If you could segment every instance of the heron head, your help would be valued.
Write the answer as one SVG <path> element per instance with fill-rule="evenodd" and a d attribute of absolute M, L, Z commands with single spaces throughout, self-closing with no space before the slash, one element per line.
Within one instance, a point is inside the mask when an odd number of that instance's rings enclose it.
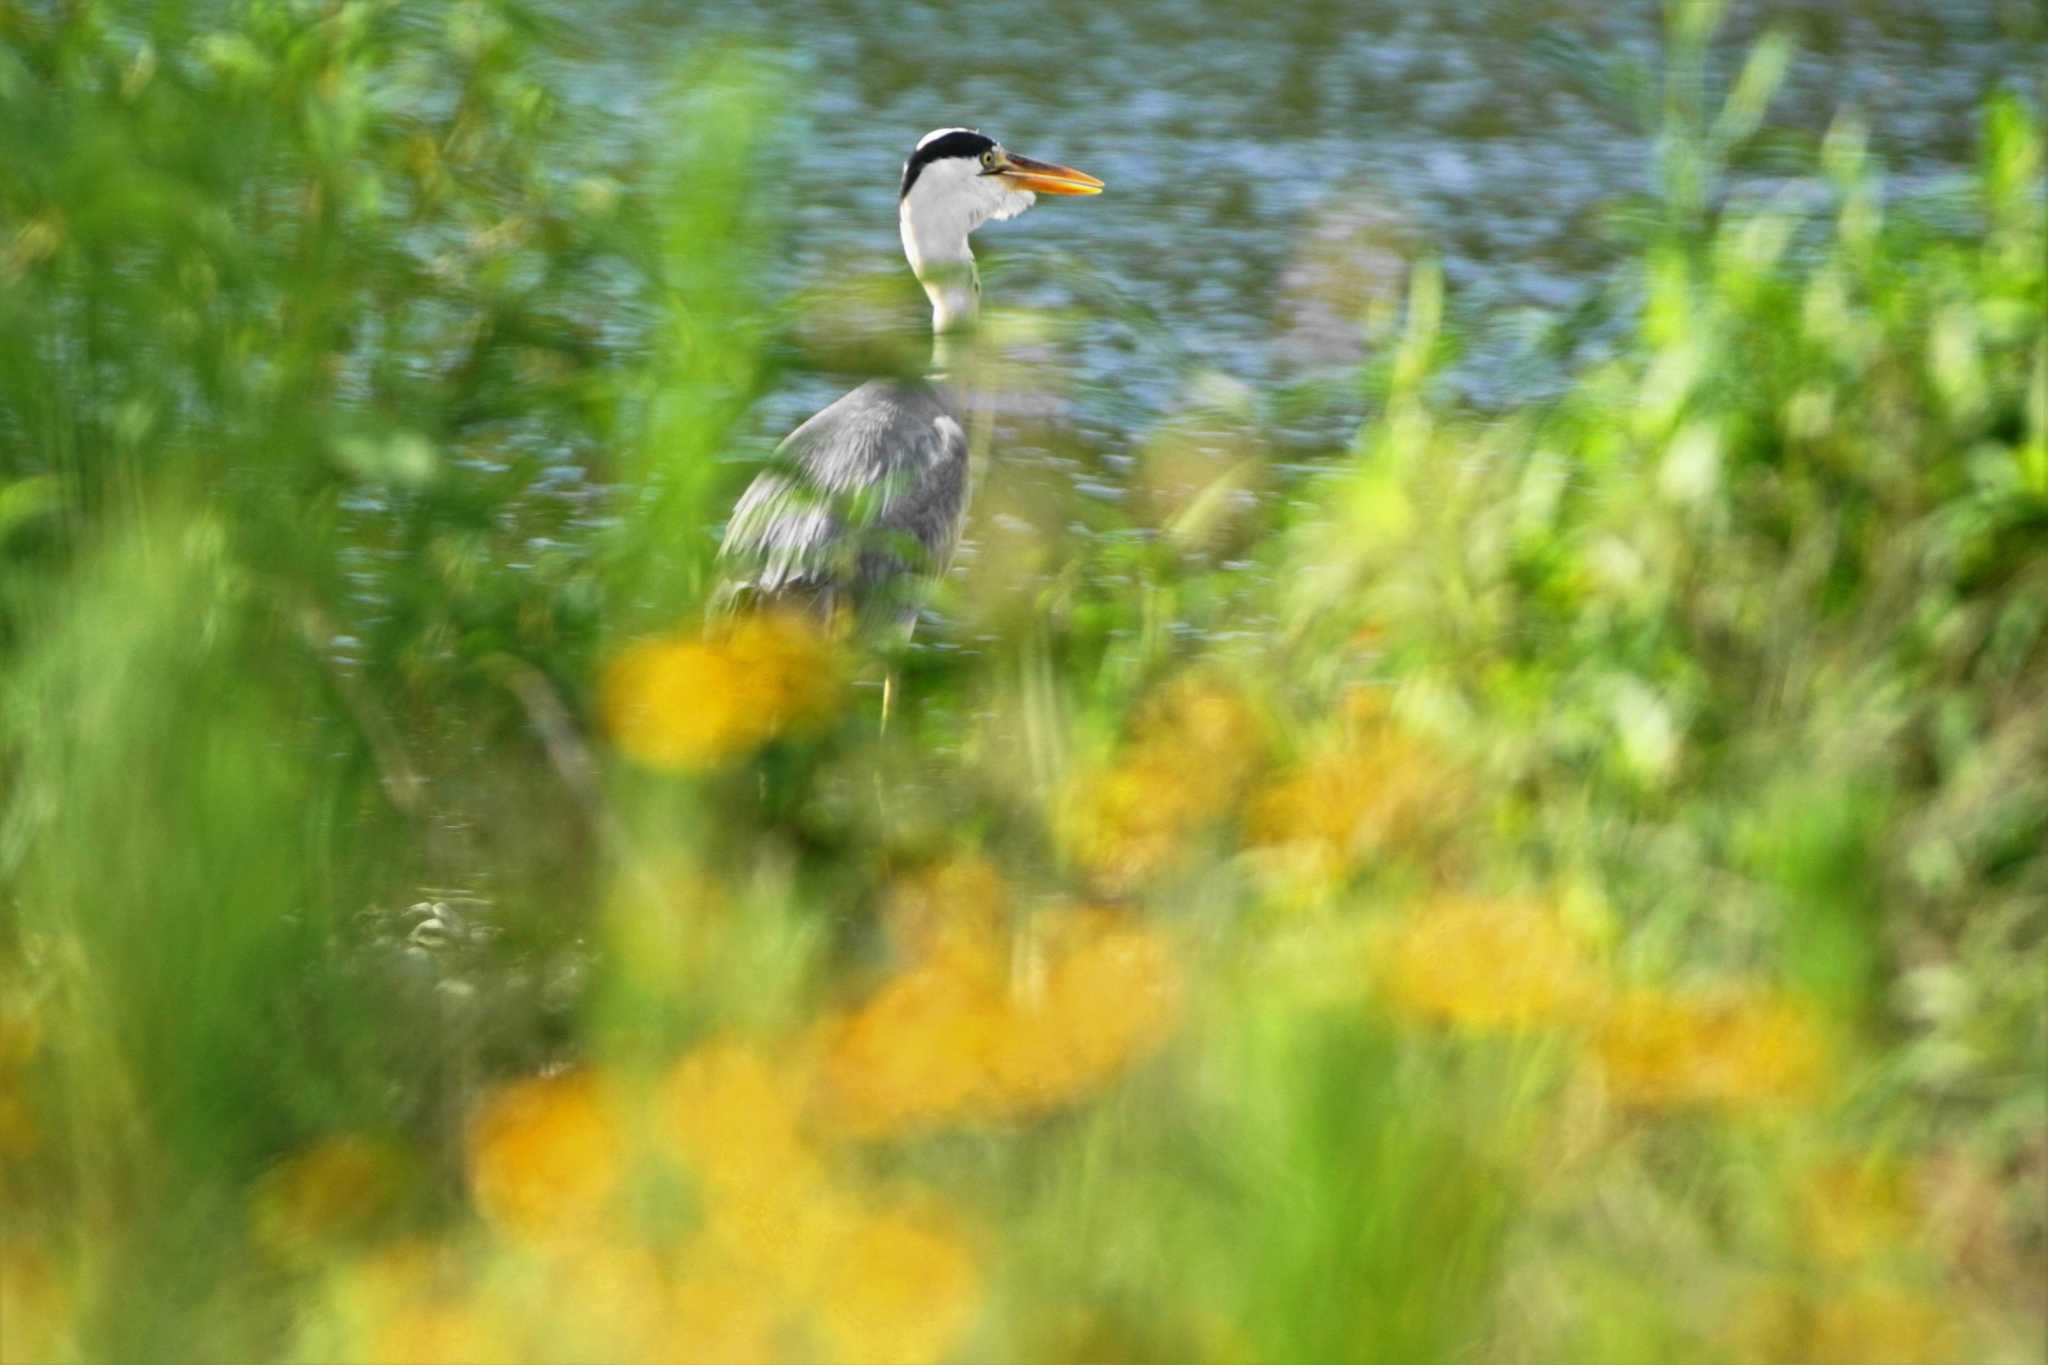
<path fill-rule="evenodd" d="M 935 130 L 921 139 L 904 165 L 899 204 L 906 249 L 920 271 L 925 260 L 949 260 L 965 254 L 967 235 L 984 222 L 1011 218 L 1033 205 L 1037 195 L 1076 196 L 1100 194 L 1104 182 L 1075 169 L 1018 155 L 980 132 L 962 127 Z"/>

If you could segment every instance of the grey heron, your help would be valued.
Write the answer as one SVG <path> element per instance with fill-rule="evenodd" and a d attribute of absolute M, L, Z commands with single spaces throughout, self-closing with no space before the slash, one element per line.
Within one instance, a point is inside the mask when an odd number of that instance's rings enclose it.
<path fill-rule="evenodd" d="M 804 422 L 780 444 L 771 467 L 758 475 L 736 503 L 719 551 L 730 578 L 722 597 L 757 604 L 795 603 L 831 616 L 850 606 L 865 616 L 914 621 L 915 607 L 902 593 L 908 582 L 943 574 L 961 537 L 969 493 L 969 444 L 964 423 L 968 377 L 962 341 L 977 319 L 981 287 L 968 236 L 986 222 L 1013 218 L 1034 204 L 1037 195 L 1097 195 L 1104 182 L 1075 169 L 1014 154 L 975 129 L 943 128 L 924 135 L 904 164 L 899 192 L 898 223 L 904 252 L 932 307 L 934 369 L 926 380 L 878 378 L 862 384 Z"/>

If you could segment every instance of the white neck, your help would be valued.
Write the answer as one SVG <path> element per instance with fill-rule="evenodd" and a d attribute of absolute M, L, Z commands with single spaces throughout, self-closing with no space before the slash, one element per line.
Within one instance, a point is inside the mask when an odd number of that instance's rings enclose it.
<path fill-rule="evenodd" d="M 970 255 L 963 261 L 927 269 L 919 274 L 919 281 L 932 304 L 934 336 L 972 330 L 978 317 L 980 292 L 978 272 L 972 259 Z"/>
<path fill-rule="evenodd" d="M 1005 187 L 998 178 L 982 176 L 973 160 L 946 158 L 927 164 L 899 205 L 899 229 L 906 257 L 932 304 L 935 335 L 971 330 L 978 315 L 979 283 L 968 236 L 986 221 L 1011 218 L 1033 204 L 1034 195 Z"/>
<path fill-rule="evenodd" d="M 975 223 L 965 202 L 922 193 L 922 181 L 899 207 L 899 228 L 906 257 L 933 306 L 933 331 L 938 334 L 971 328 L 978 314 L 979 279 L 967 237 Z"/>

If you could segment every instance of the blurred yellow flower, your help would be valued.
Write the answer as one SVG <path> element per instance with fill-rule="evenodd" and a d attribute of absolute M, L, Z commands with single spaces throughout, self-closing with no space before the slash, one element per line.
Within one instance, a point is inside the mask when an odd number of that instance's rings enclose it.
<path fill-rule="evenodd" d="M 0 1072 L 23 1067 L 36 1056 L 42 1044 L 43 1030 L 41 1017 L 26 998 L 0 998 Z"/>
<path fill-rule="evenodd" d="M 861 1008 L 824 1026 L 825 1112 L 838 1127 L 857 1136 L 879 1136 L 953 1121 L 978 1104 L 989 1079 L 988 1056 L 1006 1022 L 1001 971 L 994 953 L 961 946 L 894 976 Z"/>
<path fill-rule="evenodd" d="M 1775 1281 L 1752 1292 L 1732 1322 L 1734 1345 L 1741 1359 L 1767 1365 L 1948 1365 L 1971 1358 L 1962 1349 L 1969 1336 L 1959 1316 L 1929 1298 L 1901 1286 L 1876 1282 L 1823 1290 L 1807 1285 Z"/>
<path fill-rule="evenodd" d="M 1258 867 L 1287 899 L 1313 902 L 1371 857 L 1390 848 L 1425 852 L 1439 832 L 1457 827 L 1469 805 L 1467 786 L 1457 766 L 1437 748 L 1378 717 L 1379 700 L 1353 702 L 1351 711 L 1370 710 L 1373 718 L 1346 727 L 1352 731 L 1331 747 L 1311 755 L 1253 795 L 1244 813 L 1244 841 Z"/>
<path fill-rule="evenodd" d="M 1206 788 L 1205 797 L 1214 805 L 1229 800 L 1264 760 L 1269 741 L 1267 721 L 1243 690 L 1222 675 L 1197 669 L 1175 677 L 1152 691 L 1132 714 L 1132 742 L 1143 747 L 1169 750 L 1201 761 L 1194 779 Z"/>
<path fill-rule="evenodd" d="M 614 1119 L 603 1099 L 597 1077 L 588 1072 L 569 1072 L 506 1084 L 488 1095 L 472 1118 L 468 1136 L 469 1180 L 476 1207 L 499 1231 L 516 1236 L 545 1238 L 589 1228 L 597 1219 L 620 1179 L 623 1143 Z"/>
<path fill-rule="evenodd" d="M 1734 1112 L 1810 1103 L 1820 1098 L 1831 1056 L 1821 1022 L 1811 1007 L 1798 1000 L 1757 990 L 1741 990 L 1710 998 L 1684 999 L 1641 989 L 1624 996 L 1604 1015 L 1595 1050 L 1610 1093 L 1625 1104 L 1647 1108 L 1712 1107 Z"/>
<path fill-rule="evenodd" d="M 377 1246 L 337 1266 L 328 1283 L 335 1304 L 350 1321 L 359 1324 L 376 1322 L 417 1300 L 453 1299 L 463 1293 L 468 1272 L 462 1258 L 450 1245 L 420 1237 L 408 1237 Z"/>
<path fill-rule="evenodd" d="M 473 1278 L 465 1257 L 448 1242 L 410 1237 L 378 1245 L 333 1265 L 323 1281 L 316 1309 L 300 1313 L 298 1342 L 292 1356 L 302 1359 L 386 1359 L 381 1335 L 390 1328 L 396 1338 L 389 1344 L 400 1356 L 429 1354 L 436 1328 L 432 1311 L 438 1306 L 470 1302 Z"/>
<path fill-rule="evenodd" d="M 647 766 L 662 769 L 705 769 L 726 762 L 765 742 L 770 733 L 766 718 L 747 695 L 744 680 L 726 653 L 700 637 L 673 637 L 635 643 L 615 658 L 607 668 L 599 685 L 599 708 L 608 737 L 624 754 Z"/>
<path fill-rule="evenodd" d="M 647 1248 L 622 1243 L 617 1229 L 606 1229 L 599 1240 L 573 1247 L 543 1263 L 549 1292 L 537 1315 L 538 1334 L 552 1346 L 549 1356 L 583 1360 L 644 1361 L 659 1353 L 671 1330 L 668 1307 L 670 1287 L 660 1260 Z"/>
<path fill-rule="evenodd" d="M 1103 912 L 1080 912 L 1051 922 L 1043 991 L 1020 998 L 992 1056 L 995 1097 L 1001 1110 L 1023 1112 L 1061 1105 L 1107 1082 L 1120 1069 L 1156 1054 L 1169 1041 L 1180 1020 L 1184 983 L 1179 957 L 1162 933 Z"/>
<path fill-rule="evenodd" d="M 369 1358 L 383 1365 L 507 1365 L 523 1357 L 497 1324 L 503 1315 L 487 1305 L 464 1298 L 448 1300 L 421 1300 L 397 1309 L 378 1325 L 370 1339 Z"/>
<path fill-rule="evenodd" d="M 7 1240 L 0 1240 L 0 1362 L 61 1362 L 81 1359 L 74 1332 L 74 1291 L 55 1262 L 40 1249 Z"/>
<path fill-rule="evenodd" d="M 1133 711 L 1129 739 L 1113 762 L 1076 775 L 1060 795 L 1057 822 L 1062 847 L 1100 889 L 1116 894 L 1130 891 L 1177 868 L 1193 835 L 1228 813 L 1263 760 L 1267 741 L 1264 721 L 1242 692 L 1216 676 L 1193 672 L 1160 686 Z"/>
<path fill-rule="evenodd" d="M 42 1134 L 33 1108 L 17 1080 L 0 1072 L 0 1163 L 22 1162 L 33 1156 L 41 1148 Z"/>
<path fill-rule="evenodd" d="M 1162 1047 L 1178 1024 L 1184 982 L 1178 955 L 1159 931 L 1100 912 L 1041 915 L 1042 942 L 1036 945 L 1037 966 L 1023 987 L 1012 981 L 1007 944 L 957 944 L 891 979 L 863 1008 L 827 1025 L 824 1052 L 825 1113 L 843 1130 L 857 1136 L 885 1136 L 931 1126 L 1014 1119 L 1075 1101 Z"/>
<path fill-rule="evenodd" d="M 773 734 L 801 733 L 816 730 L 836 716 L 843 698 L 842 656 L 833 636 L 812 616 L 795 610 L 749 614 L 730 623 L 720 635 L 715 635 L 773 719 Z"/>
<path fill-rule="evenodd" d="M 288 1256 L 325 1254 L 334 1242 L 362 1234 L 397 1203 L 404 1181 L 404 1160 L 397 1148 L 364 1135 L 345 1134 L 330 1137 L 272 1167 L 258 1183 L 250 1209 L 252 1232 L 259 1243 Z"/>
<path fill-rule="evenodd" d="M 789 1356 L 779 1347 L 778 1328 L 782 1316 L 762 1286 L 731 1275 L 701 1274 L 684 1279 L 671 1294 L 668 1326 L 652 1357 L 662 1365 L 770 1365 Z"/>
<path fill-rule="evenodd" d="M 823 1179 L 818 1160 L 800 1132 L 798 1106 L 800 1082 L 779 1073 L 760 1055 L 740 1043 L 722 1040 L 701 1045 L 679 1060 L 663 1080 L 661 1099 L 663 1133 L 674 1143 L 677 1154 L 714 1195 L 745 1198 L 791 1187 L 805 1192 Z"/>
<path fill-rule="evenodd" d="M 1473 1031 L 1512 1031 L 1570 1020 L 1580 1014 L 1594 999 L 1599 985 L 1583 946 L 1551 909 L 1515 901 L 1452 900 L 1433 904 L 1401 923 L 1382 947 L 1378 964 L 1387 1003 L 1399 1015 Z"/>
<path fill-rule="evenodd" d="M 25 998 L 0 999 L 0 1162 L 23 1162 L 41 1148 L 42 1132 L 27 1093 L 25 1070 L 39 1051 L 42 1043 L 42 1021 Z"/>
<path fill-rule="evenodd" d="M 811 1185 L 789 1184 L 752 1190 L 719 1192 L 706 1204 L 702 1226 L 688 1244 L 683 1259 L 693 1272 L 725 1274 L 739 1278 L 770 1303 L 786 1305 L 808 1300 L 839 1253 L 847 1231 L 859 1215 L 859 1199 L 850 1188 L 823 1181 Z"/>
<path fill-rule="evenodd" d="M 1799 1358 L 1814 1365 L 1866 1365 L 1879 1360 L 1891 1365 L 1943 1365 L 1967 1358 L 1960 1348 L 1966 1334 L 1954 1308 L 1899 1286 L 1871 1285 L 1840 1295 L 1830 1295 L 1817 1306 L 1806 1351 Z"/>
<path fill-rule="evenodd" d="M 598 685 L 598 705 L 606 732 L 623 754 L 646 766 L 666 770 L 706 770 L 737 759 L 779 737 L 816 730 L 837 714 L 843 695 L 843 676 L 837 647 L 819 624 L 798 612 L 771 612 L 744 616 L 702 633 L 685 633 L 639 641 L 623 649 L 605 669 Z"/>
<path fill-rule="evenodd" d="M 1878 1158 L 1839 1158 L 1825 1162 L 1809 1172 L 1798 1188 L 1798 1212 L 1806 1248 L 1820 1261 L 1840 1265 L 1855 1265 L 1884 1255 L 1910 1243 L 1922 1220 L 1910 1181 L 1900 1165 Z"/>
<path fill-rule="evenodd" d="M 741 1042 L 721 1039 L 699 1045 L 679 1060 L 665 1077 L 662 1097 L 666 1133 L 676 1141 L 683 1156 L 694 1168 L 716 1183 L 753 1183 L 763 1171 L 774 1176 L 810 1159 L 800 1132 L 795 1098 L 765 1058 Z"/>
<path fill-rule="evenodd" d="M 730 1040 L 714 1040 L 689 1052 L 664 1077 L 657 1105 L 661 1136 L 695 1179 L 702 1202 L 702 1221 L 690 1249 L 689 1263 L 699 1271 L 738 1272 L 759 1290 L 781 1301 L 810 1293 L 850 1219 L 849 1203 L 801 1129 L 800 1099 L 810 1088 L 809 1072 L 774 1063 L 754 1049 Z"/>
<path fill-rule="evenodd" d="M 983 1297 L 982 1277 L 976 1258 L 962 1240 L 929 1210 L 905 1207 L 874 1212 L 853 1229 L 834 1257 L 821 1289 L 817 1310 L 820 1335 L 832 1360 L 852 1365 L 924 1365 L 952 1356 L 979 1314 Z"/>
<path fill-rule="evenodd" d="M 1175 869 L 1185 851 L 1185 840 L 1212 812 L 1202 786 L 1185 780 L 1196 765 L 1166 750 L 1146 748 L 1124 755 L 1115 764 L 1084 773 L 1069 782 L 1059 798 L 1058 827 L 1062 846 L 1095 886 L 1108 893 L 1127 893 Z"/>

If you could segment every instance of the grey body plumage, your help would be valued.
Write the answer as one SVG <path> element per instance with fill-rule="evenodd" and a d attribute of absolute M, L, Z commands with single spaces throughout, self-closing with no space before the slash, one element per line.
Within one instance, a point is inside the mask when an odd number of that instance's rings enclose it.
<path fill-rule="evenodd" d="M 805 602 L 829 613 L 840 608 L 915 610 L 902 591 L 907 582 L 944 573 L 960 540 L 969 493 L 969 452 L 964 428 L 941 387 L 927 382 L 877 379 L 861 385 L 806 421 L 779 446 L 773 466 L 754 480 L 736 505 L 719 552 L 736 570 L 730 591 L 744 598 Z"/>
<path fill-rule="evenodd" d="M 969 491 L 969 451 L 964 422 L 971 377 L 953 363 L 934 382 L 878 379 L 863 384 L 805 422 L 781 444 L 771 467 L 757 477 L 736 504 L 719 552 L 729 571 L 723 601 L 803 604 L 831 613 L 852 605 L 863 615 L 915 619 L 908 585 L 943 574 L 961 537 Z M 979 285 L 967 239 L 984 222 L 1012 217 L 1032 205 L 1037 194 L 1093 195 L 1102 182 L 1077 170 L 1012 154 L 973 129 L 938 129 L 920 140 L 904 167 L 899 196 L 899 229 L 906 256 L 932 304 L 936 360 L 953 361 L 966 352 L 956 341 L 971 330 L 978 314 Z"/>

